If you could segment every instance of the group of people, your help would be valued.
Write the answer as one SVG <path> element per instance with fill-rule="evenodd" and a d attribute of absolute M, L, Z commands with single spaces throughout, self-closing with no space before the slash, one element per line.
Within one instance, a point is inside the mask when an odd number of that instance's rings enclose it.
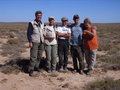
<path fill-rule="evenodd" d="M 84 55 L 88 66 L 88 69 L 86 74 L 89 75 L 91 72 L 93 70 L 96 59 L 96 54 L 98 47 L 98 42 L 96 32 L 97 27 L 95 26 L 91 26 L 91 24 L 90 19 L 86 18 L 83 23 L 84 24 L 80 24 L 79 21 L 80 20 L 79 15 L 74 15 L 73 18 L 74 24 L 68 26 L 67 24 L 68 22 L 68 18 L 64 17 L 61 20 L 62 24 L 60 25 L 56 25 L 54 22 L 55 18 L 52 16 L 48 17 L 49 24 L 47 25 L 43 25 L 45 24 L 41 21 L 42 17 L 42 12 L 40 11 L 36 11 L 35 14 L 35 20 L 29 23 L 28 28 L 27 35 L 29 43 L 30 51 L 30 63 L 28 68 L 29 76 L 33 76 L 34 69 L 41 73 L 41 69 L 39 67 L 42 55 L 42 53 L 45 49 L 46 57 L 46 63 L 47 71 L 48 73 L 52 72 L 56 72 L 57 54 L 59 58 L 59 71 L 67 70 L 68 57 L 69 49 L 69 45 L 70 47 L 71 54 L 73 61 L 73 72 L 78 72 L 81 74 L 85 73 L 83 71 L 85 66 L 84 65 Z"/>

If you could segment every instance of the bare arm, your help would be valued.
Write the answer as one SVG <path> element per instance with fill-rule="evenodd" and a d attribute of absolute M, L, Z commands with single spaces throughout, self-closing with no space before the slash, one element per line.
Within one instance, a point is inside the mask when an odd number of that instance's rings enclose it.
<path fill-rule="evenodd" d="M 83 31 L 93 37 L 96 36 L 96 32 L 97 28 L 98 27 L 94 26 L 93 25 L 92 32 L 88 31 L 89 30 L 85 30 Z"/>
<path fill-rule="evenodd" d="M 63 36 L 65 37 L 71 37 L 71 33 L 68 33 Z"/>
<path fill-rule="evenodd" d="M 44 38 L 47 39 L 54 39 L 54 37 L 45 36 L 44 34 Z"/>
<path fill-rule="evenodd" d="M 71 33 L 63 33 L 57 32 L 57 35 L 61 37 L 70 37 L 71 35 Z"/>

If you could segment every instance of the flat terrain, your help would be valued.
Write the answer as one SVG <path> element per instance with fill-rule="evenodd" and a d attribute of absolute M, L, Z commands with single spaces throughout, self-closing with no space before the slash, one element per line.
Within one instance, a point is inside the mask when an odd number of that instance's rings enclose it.
<path fill-rule="evenodd" d="M 34 77 L 29 77 L 28 73 L 26 72 L 29 61 L 29 52 L 30 48 L 28 48 L 28 43 L 26 35 L 28 23 L 0 23 L 0 90 L 88 90 L 87 86 L 91 83 L 100 80 L 102 80 L 109 77 L 114 79 L 112 80 L 119 80 L 120 82 L 120 23 L 100 24 L 92 24 L 98 27 L 97 33 L 99 38 L 99 47 L 97 55 L 97 60 L 94 71 L 91 75 L 81 75 L 78 73 L 72 73 L 71 71 L 73 67 L 72 63 L 72 59 L 70 55 L 69 54 L 68 71 L 64 72 L 48 73 L 44 70 L 41 73 L 35 72 L 36 76 Z M 42 63 L 44 66 L 45 59 L 43 59 Z M 45 53 L 43 53 L 43 57 L 45 58 Z M 92 90 L 97 90 L 95 89 L 89 89 Z M 101 89 L 96 89 L 99 90 Z M 110 89 L 105 89 L 108 90 Z M 118 90 L 120 89 L 115 89 Z"/>

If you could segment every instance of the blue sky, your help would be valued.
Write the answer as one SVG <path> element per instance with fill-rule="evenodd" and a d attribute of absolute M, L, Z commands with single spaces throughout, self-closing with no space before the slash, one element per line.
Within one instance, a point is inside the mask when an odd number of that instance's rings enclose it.
<path fill-rule="evenodd" d="M 69 22 L 73 22 L 73 20 L 72 19 L 74 14 L 78 14 L 79 15 L 81 20 L 80 19 L 80 23 L 81 21 L 82 23 L 85 18 L 90 18 L 92 23 L 120 23 L 120 0 L 0 0 L 0 22 L 28 22 L 34 20 L 35 17 L 34 16 L 35 11 L 40 10 L 43 12 L 43 16 L 42 21 L 44 22 L 48 22 L 48 17 L 50 16 L 54 16 L 55 18 L 55 22 L 60 22 L 62 17 L 67 17 L 69 20 Z"/>

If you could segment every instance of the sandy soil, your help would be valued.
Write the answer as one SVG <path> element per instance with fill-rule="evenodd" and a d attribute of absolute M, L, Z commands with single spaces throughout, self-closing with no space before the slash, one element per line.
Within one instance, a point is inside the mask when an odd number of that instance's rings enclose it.
<path fill-rule="evenodd" d="M 37 76 L 35 77 L 28 77 L 30 76 L 26 73 L 21 72 L 16 75 L 14 74 L 5 74 L 1 72 L 0 73 L 0 90 L 83 90 L 83 89 L 87 83 L 88 83 L 95 80 L 104 78 L 105 77 L 113 77 L 115 79 L 120 79 L 120 71 L 109 71 L 105 72 L 100 68 L 95 68 L 95 69 L 92 74 L 88 76 L 84 74 L 85 75 L 81 75 L 78 73 L 73 73 L 69 71 L 65 72 L 47 73 L 46 71 L 40 72 L 42 73 L 35 72 Z M 26 52 L 22 53 L 22 57 L 25 58 L 29 58 L 29 48 L 27 48 Z M 5 62 L 9 57 L 3 57 L 1 54 L 0 57 L 0 64 L 4 64 Z M 6 43 L 6 38 L 5 40 L 1 39 L 0 40 L 1 42 L 0 47 L 2 43 Z M 72 63 L 68 65 L 69 68 L 73 68 Z M 104 54 L 104 52 L 99 52 L 99 54 Z M 69 60 L 70 61 L 72 61 L 70 57 Z M 45 56 L 45 53 L 42 55 Z M 28 45 L 27 43 L 26 45 Z M 1 49 L 0 51 L 1 53 Z"/>

